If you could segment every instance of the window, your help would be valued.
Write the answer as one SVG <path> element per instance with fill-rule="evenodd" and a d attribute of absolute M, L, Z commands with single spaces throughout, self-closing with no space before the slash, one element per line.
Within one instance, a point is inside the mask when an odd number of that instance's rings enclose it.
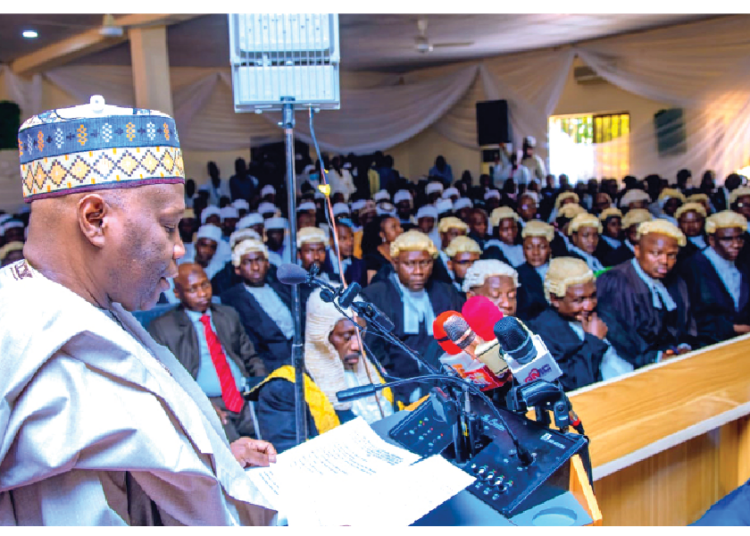
<path fill-rule="evenodd" d="M 550 172 L 556 175 L 565 173 L 572 183 L 589 180 L 591 178 L 616 178 L 620 180 L 629 173 L 629 148 L 630 118 L 628 113 L 624 113 L 569 116 L 553 116 L 549 118 L 550 160 Z"/>

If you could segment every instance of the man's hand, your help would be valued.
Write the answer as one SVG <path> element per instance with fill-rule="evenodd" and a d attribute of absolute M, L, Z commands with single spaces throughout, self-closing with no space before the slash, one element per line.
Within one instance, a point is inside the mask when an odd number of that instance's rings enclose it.
<path fill-rule="evenodd" d="M 607 336 L 608 328 L 606 324 L 596 313 L 592 313 L 591 315 L 582 317 L 582 326 L 585 332 L 593 335 L 603 340 Z"/>
<path fill-rule="evenodd" d="M 227 417 L 227 413 L 221 410 L 216 404 L 212 402 L 212 405 L 218 416 L 222 425 L 226 425 L 228 421 Z"/>
<path fill-rule="evenodd" d="M 243 468 L 250 466 L 268 467 L 270 463 L 275 463 L 277 454 L 275 449 L 271 443 L 265 441 L 252 439 L 243 437 L 230 444 L 230 448 L 235 458 Z"/>
<path fill-rule="evenodd" d="M 741 335 L 745 334 L 750 333 L 750 325 L 734 325 L 734 330 L 736 334 Z"/>

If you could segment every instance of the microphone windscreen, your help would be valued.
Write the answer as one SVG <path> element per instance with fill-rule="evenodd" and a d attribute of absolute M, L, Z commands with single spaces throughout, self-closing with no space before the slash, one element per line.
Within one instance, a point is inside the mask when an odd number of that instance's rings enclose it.
<path fill-rule="evenodd" d="M 441 314 L 433 321 L 433 336 L 437 341 L 443 350 L 450 355 L 459 355 L 462 351 L 459 347 L 452 342 L 448 336 L 444 327 L 445 321 L 452 316 L 460 315 L 460 313 L 453 311 L 447 311 Z"/>
<path fill-rule="evenodd" d="M 504 351 L 516 359 L 522 356 L 529 356 L 533 349 L 533 343 L 528 332 L 519 322 L 517 318 L 513 317 L 504 317 L 494 326 L 494 332 L 500 344 Z"/>
<path fill-rule="evenodd" d="M 444 322 L 444 328 L 449 339 L 455 343 L 459 348 L 464 349 L 475 339 L 475 335 L 464 318 L 457 314 L 447 318 Z M 467 331 L 470 331 L 470 334 L 464 338 Z"/>
<path fill-rule="evenodd" d="M 297 285 L 306 282 L 309 273 L 303 268 L 294 264 L 282 264 L 277 271 L 277 279 L 282 283 L 288 285 Z"/>
<path fill-rule="evenodd" d="M 503 314 L 493 302 L 484 296 L 475 296 L 466 301 L 462 309 L 463 316 L 475 333 L 485 341 L 490 341 L 496 339 L 493 329 L 496 323 L 503 318 Z"/>

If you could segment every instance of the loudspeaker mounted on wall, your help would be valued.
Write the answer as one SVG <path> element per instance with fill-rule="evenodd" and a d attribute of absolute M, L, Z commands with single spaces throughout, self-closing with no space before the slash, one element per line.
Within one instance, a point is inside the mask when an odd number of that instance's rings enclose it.
<path fill-rule="evenodd" d="M 509 116 L 508 104 L 506 100 L 495 100 L 495 101 L 476 102 L 476 116 L 478 145 L 483 146 L 500 144 L 512 142 L 512 131 Z"/>

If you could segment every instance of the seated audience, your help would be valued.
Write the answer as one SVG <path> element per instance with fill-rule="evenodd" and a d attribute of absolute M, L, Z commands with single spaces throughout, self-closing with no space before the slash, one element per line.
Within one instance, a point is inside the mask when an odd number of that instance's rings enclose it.
<path fill-rule="evenodd" d="M 520 284 L 518 294 L 518 317 L 524 321 L 535 317 L 548 306 L 544 293 L 544 280 L 548 271 L 551 254 L 550 244 L 554 237 L 554 227 L 541 221 L 528 222 L 522 233 L 525 262 L 517 267 Z"/>
<path fill-rule="evenodd" d="M 354 256 L 357 258 L 364 259 L 364 254 L 362 250 L 362 244 L 364 233 L 364 228 L 378 216 L 376 205 L 372 200 L 366 200 L 363 206 L 359 210 L 358 217 L 360 228 L 354 230 Z"/>
<path fill-rule="evenodd" d="M 435 245 L 436 248 L 441 248 L 441 243 L 440 234 L 437 225 L 438 214 L 436 208 L 432 206 L 427 205 L 422 207 L 418 210 L 416 218 L 417 222 L 417 229 L 429 236 Z"/>
<path fill-rule="evenodd" d="M 630 362 L 636 368 L 659 361 L 664 357 L 685 353 L 697 347 L 695 339 L 697 332 L 686 284 L 674 270 L 680 247 L 684 247 L 686 239 L 683 233 L 671 223 L 664 220 L 641 222 L 637 231 L 634 260 L 617 265 L 599 277 L 599 313 L 609 328 L 609 338 L 620 357 Z"/>
<path fill-rule="evenodd" d="M 697 203 L 702 205 L 707 215 L 709 215 L 713 212 L 708 195 L 704 193 L 697 193 L 687 197 L 686 203 Z"/>
<path fill-rule="evenodd" d="M 484 246 L 487 240 L 489 240 L 488 229 L 489 220 L 486 212 L 480 208 L 475 208 L 470 212 L 468 221 L 469 229 L 468 237 L 471 238 L 484 250 Z"/>
<path fill-rule="evenodd" d="M 148 330 L 156 342 L 167 347 L 193 377 L 217 410 L 229 441 L 233 442 L 243 436 L 257 437 L 248 405 L 241 394 L 245 387 L 245 378 L 249 376 L 264 377 L 267 373 L 264 363 L 258 356 L 250 339 L 242 326 L 238 314 L 232 307 L 211 303 L 212 293 L 210 282 L 202 267 L 194 263 L 180 264 L 178 275 L 175 279 L 175 293 L 181 302 L 178 307 L 156 318 L 150 323 Z"/>
<path fill-rule="evenodd" d="M 750 188 L 746 187 L 738 187 L 733 189 L 729 197 L 728 204 L 731 210 L 741 215 L 750 221 Z M 745 232 L 745 243 L 740 253 L 739 259 L 741 263 L 750 265 L 750 233 Z"/>
<path fill-rule="evenodd" d="M 219 244 L 223 243 L 222 236 L 222 232 L 220 228 L 211 224 L 207 224 L 200 227 L 196 235 L 196 239 L 192 255 L 187 254 L 177 261 L 180 264 L 196 263 L 204 269 L 209 280 L 215 276 L 225 265 L 227 259 L 221 259 L 218 254 Z"/>
<path fill-rule="evenodd" d="M 594 199 L 592 207 L 592 213 L 596 215 L 600 215 L 606 210 L 612 207 L 613 205 L 610 195 L 605 192 L 599 192 L 594 195 Z"/>
<path fill-rule="evenodd" d="M 294 330 L 294 320 L 291 313 L 291 287 L 280 283 L 274 275 L 275 269 L 269 262 L 266 248 L 260 240 L 244 239 L 236 244 L 233 253 L 232 265 L 241 282 L 223 293 L 221 299 L 223 304 L 231 306 L 238 312 L 244 328 L 268 370 L 274 370 L 282 365 L 290 363 L 292 342 Z"/>
<path fill-rule="evenodd" d="M 552 249 L 552 256 L 555 257 L 569 256 L 569 249 L 572 244 L 568 236 L 568 227 L 573 218 L 578 215 L 586 213 L 585 209 L 579 205 L 574 203 L 568 203 L 560 208 L 555 219 L 555 237 L 550 245 Z"/>
<path fill-rule="evenodd" d="M 520 217 L 519 224 L 522 228 L 526 223 L 536 219 L 538 207 L 537 194 L 533 192 L 525 192 L 518 197 L 518 207 L 517 212 Z"/>
<path fill-rule="evenodd" d="M 469 215 L 473 209 L 473 205 L 470 199 L 466 198 L 461 198 L 454 202 L 453 208 L 455 213 L 458 218 L 466 223 L 470 222 L 469 221 Z"/>
<path fill-rule="evenodd" d="M 291 262 L 291 247 L 289 244 L 289 238 L 286 232 L 289 226 L 286 218 L 280 217 L 272 217 L 264 220 L 265 233 L 270 262 L 278 266 L 282 264 Z"/>
<path fill-rule="evenodd" d="M 221 214 L 222 222 L 221 227 L 223 232 L 223 236 L 226 241 L 229 237 L 234 231 L 239 219 L 239 213 L 237 209 L 231 206 L 227 206 L 221 209 Z"/>
<path fill-rule="evenodd" d="M 431 240 L 421 232 L 413 230 L 399 236 L 391 244 L 390 258 L 395 270 L 385 280 L 370 284 L 361 294 L 389 317 L 395 326 L 393 334 L 418 353 L 423 353 L 432 339 L 432 324 L 437 315 L 448 310 L 460 310 L 462 300 L 452 285 L 433 280 L 431 276 L 438 252 Z M 368 346 L 390 374 L 403 378 L 410 378 L 420 374 L 418 365 L 401 350 L 379 336 L 370 333 L 367 337 Z M 419 399 L 425 390 L 412 386 L 401 386 L 395 389 L 397 393 L 413 402 Z"/>
<path fill-rule="evenodd" d="M 638 189 L 630 189 L 620 198 L 619 207 L 625 216 L 630 210 L 637 209 L 648 209 L 651 202 L 651 198 L 645 191 Z"/>
<path fill-rule="evenodd" d="M 598 216 L 602 224 L 602 231 L 595 255 L 602 263 L 606 267 L 610 267 L 620 263 L 627 259 L 628 255 L 625 251 L 626 248 L 620 238 L 622 231 L 622 214 L 620 210 L 614 207 L 604 209 Z"/>
<path fill-rule="evenodd" d="M 635 246 L 637 243 L 637 236 L 638 228 L 641 223 L 654 220 L 648 210 L 644 209 L 632 209 L 623 218 L 622 222 L 624 237 L 623 244 L 624 248 L 620 248 L 621 255 L 618 264 L 632 259 L 635 255 Z"/>
<path fill-rule="evenodd" d="M 583 213 L 574 217 L 570 222 L 568 226 L 568 233 L 570 237 L 571 243 L 568 248 L 570 257 L 578 258 L 584 261 L 594 273 L 604 270 L 604 266 L 600 260 L 594 255 L 596 251 L 599 241 L 599 237 L 602 231 L 602 224 L 596 216 L 587 213 Z"/>
<path fill-rule="evenodd" d="M 718 188 L 712 199 L 712 204 L 717 212 L 730 209 L 737 196 L 735 196 L 733 201 L 732 195 L 735 191 L 742 186 L 742 179 L 739 174 L 733 173 L 726 177 L 725 181 L 723 186 Z"/>
<path fill-rule="evenodd" d="M 232 262 L 228 262 L 211 280 L 213 292 L 213 296 L 221 296 L 225 291 L 242 282 L 241 277 L 237 274 Z M 236 230 L 230 237 L 229 247 L 234 251 L 235 247 L 243 240 L 250 239 L 261 241 L 260 235 L 250 228 Z M 274 265 L 272 268 L 275 274 L 276 267 Z"/>
<path fill-rule="evenodd" d="M 686 246 L 681 249 L 678 258 L 678 271 L 685 262 L 684 261 L 690 258 L 696 253 L 704 249 L 707 245 L 704 230 L 705 219 L 707 214 L 703 205 L 696 203 L 687 203 L 679 207 L 675 213 L 675 218 L 681 231 L 684 233 L 687 239 Z"/>
<path fill-rule="evenodd" d="M 483 258 L 500 260 L 515 267 L 524 263 L 523 251 L 523 247 L 516 243 L 518 232 L 518 226 L 519 216 L 509 207 L 501 207 L 494 210 L 490 217 L 494 237 L 485 243 L 485 252 Z"/>
<path fill-rule="evenodd" d="M 394 197 L 394 201 L 401 226 L 404 231 L 407 231 L 415 226 L 412 216 L 413 201 L 411 194 L 408 190 L 398 190 Z"/>
<path fill-rule="evenodd" d="M 494 189 L 490 189 L 483 195 L 484 201 L 484 207 L 486 212 L 491 213 L 500 206 L 501 195 L 499 191 Z"/>
<path fill-rule="evenodd" d="M 476 261 L 469 269 L 463 282 L 463 289 L 468 299 L 477 296 L 483 296 L 487 298 L 506 316 L 515 316 L 518 304 L 517 296 L 519 287 L 518 272 L 506 263 L 492 259 Z"/>
<path fill-rule="evenodd" d="M 454 275 L 451 271 L 449 266 L 450 258 L 446 250 L 449 245 L 456 237 L 468 235 L 468 225 L 459 219 L 451 216 L 442 218 L 439 223 L 439 232 L 441 240 L 441 247 L 439 253 L 439 257 L 436 261 L 436 265 L 433 269 L 432 279 L 450 283 L 455 281 Z"/>
<path fill-rule="evenodd" d="M 466 236 L 458 236 L 451 241 L 449 245 L 444 251 L 448 258 L 447 264 L 447 268 L 453 279 L 453 284 L 459 292 L 462 292 L 462 286 L 467 271 L 480 257 L 482 251 L 477 243 Z"/>
<path fill-rule="evenodd" d="M 233 202 L 231 206 L 237 209 L 238 213 L 240 219 L 247 215 L 250 211 L 250 206 L 249 202 L 244 199 L 238 199 Z"/>
<path fill-rule="evenodd" d="M 528 322 L 528 327 L 540 336 L 563 372 L 559 380 L 566 392 L 577 389 L 603 379 L 607 379 L 632 370 L 631 364 L 621 360 L 607 339 L 608 326 L 597 313 L 597 281 L 592 271 L 583 261 L 569 257 L 552 259 L 545 280 L 545 295 L 550 307 Z"/>
<path fill-rule="evenodd" d="M 750 333 L 750 267 L 738 261 L 739 254 L 745 242 L 745 233 L 747 229 L 747 221 L 740 215 L 731 211 L 723 211 L 708 217 L 705 226 L 710 246 L 698 252 L 683 265 L 681 272 L 686 282 L 701 344 L 707 345 L 724 341 L 738 335 Z"/>
<path fill-rule="evenodd" d="M 655 214 L 655 216 L 668 221 L 677 226 L 678 224 L 675 215 L 676 212 L 685 201 L 685 196 L 679 190 L 670 188 L 665 188 L 660 194 L 658 198 L 658 204 L 660 208 L 660 214 Z"/>
<path fill-rule="evenodd" d="M 561 192 L 555 200 L 554 208 L 551 213 L 547 222 L 551 223 L 555 222 L 558 216 L 558 213 L 562 207 L 568 204 L 574 204 L 579 205 L 580 201 L 579 196 L 574 192 Z"/>
<path fill-rule="evenodd" d="M 371 423 L 393 414 L 393 395 L 388 387 L 372 396 L 351 402 L 338 402 L 336 392 L 373 383 L 383 383 L 383 379 L 370 359 L 363 354 L 354 324 L 340 313 L 333 304 L 325 303 L 320 297 L 320 290 L 316 290 L 310 297 L 307 316 L 304 351 L 305 366 L 307 370 L 304 387 L 306 400 L 309 437 L 315 437 L 357 417 L 362 417 L 366 422 Z M 261 437 L 273 444 L 278 452 L 283 452 L 296 445 L 295 393 L 294 389 L 295 371 L 291 365 L 286 365 L 273 371 L 264 382 L 251 392 L 250 399 L 257 400 L 258 418 Z"/>
<path fill-rule="evenodd" d="M 439 182 L 429 182 L 425 189 L 428 204 L 433 205 L 441 198 L 444 189 L 442 184 Z"/>

